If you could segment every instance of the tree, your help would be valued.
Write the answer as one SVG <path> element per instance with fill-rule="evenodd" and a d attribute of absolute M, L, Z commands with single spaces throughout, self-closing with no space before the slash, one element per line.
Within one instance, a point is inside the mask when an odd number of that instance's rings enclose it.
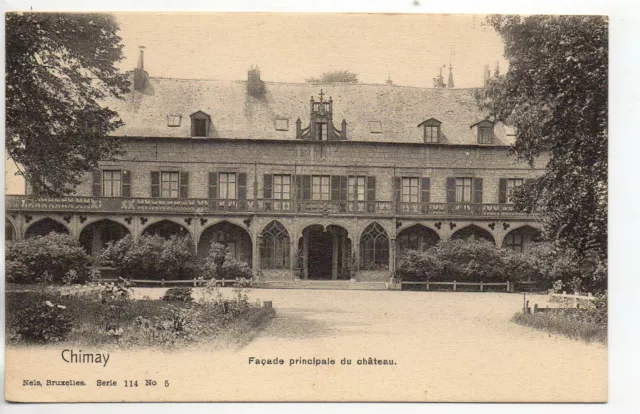
<path fill-rule="evenodd" d="M 605 16 L 489 16 L 488 23 L 502 36 L 505 46 L 504 53 L 510 65 L 507 73 L 491 80 L 487 85 L 484 105 L 495 119 L 516 127 L 516 140 L 512 150 L 516 156 L 533 164 L 536 158 L 544 153 L 549 155 L 545 173 L 540 177 L 530 180 L 515 192 L 513 198 L 517 210 L 541 213 L 546 233 L 565 247 L 574 248 L 581 255 L 595 252 L 600 258 L 606 258 L 607 244 L 607 207 L 608 89 L 608 22 Z"/>
<path fill-rule="evenodd" d="M 118 26 L 114 16 L 100 14 L 53 13 L 6 13 L 6 151 L 21 169 L 20 173 L 31 186 L 35 194 L 58 195 L 71 192 L 83 174 L 96 168 L 98 160 L 111 158 L 121 153 L 118 141 L 104 136 L 122 125 L 115 112 L 99 103 L 109 96 L 120 98 L 130 89 L 126 74 L 119 73 L 114 64 L 123 59 L 121 40 L 117 35 Z"/>
<path fill-rule="evenodd" d="M 316 84 L 333 83 L 358 83 L 357 74 L 346 70 L 337 70 L 339 71 L 324 72 L 320 79 L 316 78 L 312 78 L 304 79 L 306 83 Z"/>

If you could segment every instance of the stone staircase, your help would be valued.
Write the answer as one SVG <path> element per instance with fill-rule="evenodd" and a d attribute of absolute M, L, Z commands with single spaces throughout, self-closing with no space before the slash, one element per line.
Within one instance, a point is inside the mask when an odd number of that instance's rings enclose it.
<path fill-rule="evenodd" d="M 319 280 L 279 281 L 273 280 L 271 281 L 262 281 L 253 283 L 253 288 L 276 289 L 309 289 L 332 290 L 387 290 L 386 282 L 353 282 L 346 280 Z"/>

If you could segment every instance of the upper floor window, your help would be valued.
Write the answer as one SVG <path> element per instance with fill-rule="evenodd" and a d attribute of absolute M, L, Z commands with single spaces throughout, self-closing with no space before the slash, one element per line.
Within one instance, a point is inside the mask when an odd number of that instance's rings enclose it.
<path fill-rule="evenodd" d="M 291 193 L 291 175 L 273 175 L 273 198 L 281 200 L 289 200 Z"/>
<path fill-rule="evenodd" d="M 522 185 L 524 181 L 523 179 L 517 178 L 515 179 L 507 179 L 507 200 L 508 202 L 511 198 L 512 193 L 514 189 Z"/>
<path fill-rule="evenodd" d="M 328 124 L 326 123 L 316 123 L 316 139 L 321 141 L 325 141 L 328 140 Z"/>
<path fill-rule="evenodd" d="M 179 127 L 181 124 L 181 115 L 167 115 L 167 126 L 170 127 Z"/>
<path fill-rule="evenodd" d="M 499 185 L 499 203 L 512 203 L 511 199 L 513 192 L 516 188 L 524 184 L 524 179 L 520 178 L 500 178 Z"/>
<path fill-rule="evenodd" d="M 160 196 L 163 198 L 179 198 L 179 180 L 180 172 L 161 172 L 160 177 Z"/>
<path fill-rule="evenodd" d="M 280 118 L 275 120 L 275 127 L 276 131 L 288 131 L 289 129 L 289 119 L 284 118 Z"/>
<path fill-rule="evenodd" d="M 401 195 L 402 199 L 402 202 L 406 202 L 417 203 L 418 201 L 419 178 L 415 177 L 410 177 L 408 178 L 402 178 L 402 191 Z"/>
<path fill-rule="evenodd" d="M 330 200 L 330 176 L 312 176 L 312 189 L 311 193 L 312 197 L 312 200 Z"/>
<path fill-rule="evenodd" d="M 210 128 L 211 120 L 209 115 L 201 111 L 198 111 L 190 116 L 191 120 L 191 136 L 198 137 L 205 137 L 209 136 L 209 132 Z"/>
<path fill-rule="evenodd" d="M 456 178 L 455 185 L 455 202 L 463 202 L 468 203 L 473 202 L 472 197 L 472 178 Z"/>
<path fill-rule="evenodd" d="M 236 199 L 236 173 L 219 173 L 219 199 Z"/>
<path fill-rule="evenodd" d="M 121 197 L 122 179 L 122 172 L 119 170 L 102 170 L 102 196 L 107 197 Z"/>
<path fill-rule="evenodd" d="M 348 179 L 348 199 L 351 200 L 364 201 L 366 198 L 366 177 L 362 176 L 349 176 Z"/>
<path fill-rule="evenodd" d="M 418 125 L 418 127 L 423 127 L 423 135 L 425 143 L 436 143 L 440 142 L 440 127 L 442 123 L 438 120 L 434 118 L 431 118 Z"/>

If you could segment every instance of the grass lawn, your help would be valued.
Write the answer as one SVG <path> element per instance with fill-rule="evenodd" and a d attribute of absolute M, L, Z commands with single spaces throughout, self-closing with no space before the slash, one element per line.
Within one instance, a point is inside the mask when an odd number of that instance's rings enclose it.
<path fill-rule="evenodd" d="M 520 325 L 532 327 L 536 329 L 551 333 L 558 334 L 574 339 L 581 340 L 587 343 L 594 342 L 598 342 L 603 344 L 607 344 L 607 324 L 598 321 L 594 311 L 587 309 L 550 309 L 543 312 L 532 314 L 517 313 L 513 316 L 512 321 Z"/>
<path fill-rule="evenodd" d="M 25 343 L 16 336 L 16 317 L 20 311 L 48 299 L 55 304 L 66 306 L 64 313 L 71 317 L 72 330 L 64 342 L 78 346 L 113 346 L 123 348 L 152 347 L 182 347 L 190 345 L 206 344 L 207 348 L 235 348 L 244 346 L 276 315 L 274 310 L 249 305 L 242 309 L 233 309 L 226 313 L 219 307 L 211 303 L 203 304 L 156 300 L 127 300 L 115 305 L 111 302 L 103 303 L 96 298 L 44 296 L 37 292 L 6 292 L 6 335 L 8 343 L 13 344 Z"/>

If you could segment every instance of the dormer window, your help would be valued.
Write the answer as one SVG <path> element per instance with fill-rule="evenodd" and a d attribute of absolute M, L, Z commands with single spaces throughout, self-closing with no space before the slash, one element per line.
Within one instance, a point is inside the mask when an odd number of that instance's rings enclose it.
<path fill-rule="evenodd" d="M 369 127 L 370 133 L 375 134 L 382 134 L 382 130 L 381 123 L 380 121 L 369 121 Z"/>
<path fill-rule="evenodd" d="M 423 137 L 425 143 L 436 143 L 440 142 L 440 132 L 441 122 L 434 118 L 430 118 L 417 126 L 423 128 Z"/>
<path fill-rule="evenodd" d="M 283 118 L 279 118 L 275 120 L 275 127 L 276 131 L 288 131 L 289 129 L 289 119 Z"/>
<path fill-rule="evenodd" d="M 322 141 L 327 141 L 328 139 L 328 124 L 325 122 L 318 122 L 320 123 L 316 123 L 316 126 L 317 140 Z"/>
<path fill-rule="evenodd" d="M 475 128 L 477 140 L 478 144 L 492 144 L 494 137 L 494 123 L 487 119 L 474 124 L 470 128 Z"/>
<path fill-rule="evenodd" d="M 179 127 L 181 124 L 181 115 L 167 115 L 167 126 L 170 127 Z"/>
<path fill-rule="evenodd" d="M 198 111 L 190 116 L 191 120 L 191 136 L 196 137 L 205 137 L 209 136 L 210 127 L 211 121 L 209 115 L 201 111 Z"/>

